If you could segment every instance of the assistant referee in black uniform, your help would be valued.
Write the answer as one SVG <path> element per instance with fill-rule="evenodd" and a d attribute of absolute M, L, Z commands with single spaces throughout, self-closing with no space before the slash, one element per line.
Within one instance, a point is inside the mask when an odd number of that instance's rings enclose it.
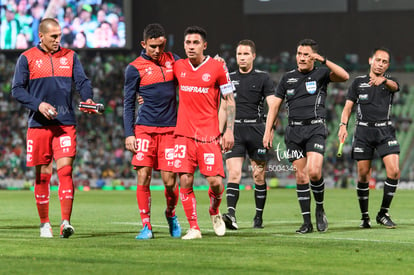
<path fill-rule="evenodd" d="M 238 43 L 236 50 L 236 58 L 239 69 L 229 74 L 235 89 L 234 95 L 236 104 L 236 113 L 234 129 L 234 138 L 235 140 L 233 148 L 225 153 L 226 165 L 228 172 L 228 180 L 226 192 L 227 205 L 228 213 L 223 214 L 223 219 L 228 229 L 236 230 L 238 227 L 236 220 L 236 207 L 239 197 L 239 185 L 241 180 L 242 168 L 246 155 L 249 155 L 255 187 L 254 191 L 256 211 L 253 221 L 253 228 L 263 228 L 263 221 L 262 217 L 267 195 L 267 187 L 265 179 L 266 163 L 269 157 L 267 149 L 263 147 L 262 141 L 265 128 L 264 119 L 264 99 L 269 105 L 275 91 L 274 82 L 267 73 L 254 68 L 254 60 L 256 56 L 256 50 L 255 43 L 250 40 L 243 40 Z M 221 108 L 226 107 L 222 103 Z"/>
<path fill-rule="evenodd" d="M 374 154 L 375 149 L 382 159 L 386 169 L 387 178 L 384 185 L 382 202 L 380 210 L 376 217 L 377 223 L 383 225 L 388 228 L 395 228 L 396 224 L 392 221 L 388 211 L 399 181 L 400 176 L 399 163 L 399 157 L 400 147 L 395 134 L 395 130 L 390 119 L 394 93 L 399 91 L 399 85 L 396 80 L 385 73 L 390 64 L 390 53 L 388 49 L 384 48 L 376 48 L 369 59 L 370 71 L 368 75 L 360 76 L 355 79 L 349 89 L 346 102 L 341 117 L 341 121 L 338 136 L 340 141 L 344 141 L 348 135 L 347 126 L 354 104 L 357 103 L 356 126 L 353 140 L 352 153 L 353 159 L 357 160 L 358 175 L 357 192 L 362 217 L 361 228 L 371 228 L 370 218 L 368 212 L 369 182 L 371 174 L 371 164 Z"/>
<path fill-rule="evenodd" d="M 272 137 L 271 130 L 283 100 L 286 101 L 289 121 L 285 136 L 285 141 L 290 160 L 294 166 L 297 185 L 297 195 L 303 219 L 303 225 L 295 232 L 302 234 L 314 232 L 310 212 L 311 201 L 310 188 L 314 196 L 316 204 L 316 213 L 317 231 L 324 232 L 329 228 L 323 205 L 324 199 L 324 180 L 322 174 L 323 157 L 325 150 L 325 143 L 327 135 L 327 129 L 325 123 L 326 114 L 325 101 L 327 94 L 327 86 L 329 82 L 342 82 L 349 79 L 349 74 L 341 67 L 317 53 L 318 49 L 317 43 L 311 39 L 304 39 L 298 43 L 296 57 L 297 69 L 285 73 L 276 89 L 276 100 L 269 108 L 263 144 L 266 148 L 270 148 L 272 144 Z M 318 61 L 327 66 L 315 67 L 315 61 Z"/>

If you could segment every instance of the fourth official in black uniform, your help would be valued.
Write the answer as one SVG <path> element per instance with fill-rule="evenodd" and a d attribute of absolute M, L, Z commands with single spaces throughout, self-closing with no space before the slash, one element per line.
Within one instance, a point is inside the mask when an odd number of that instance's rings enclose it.
<path fill-rule="evenodd" d="M 269 108 L 266 125 L 266 129 L 263 139 L 263 144 L 266 148 L 270 148 L 273 140 L 271 130 L 282 102 L 284 99 L 287 105 L 289 124 L 286 130 L 285 139 L 289 159 L 294 167 L 297 185 L 297 195 L 303 219 L 303 225 L 295 232 L 302 234 L 314 232 L 310 214 L 311 198 L 310 191 L 312 190 L 316 204 L 316 215 L 317 231 L 324 232 L 329 228 L 323 205 L 325 184 L 322 174 L 323 157 L 325 150 L 325 142 L 327 135 L 327 129 L 325 123 L 326 114 L 325 101 L 327 93 L 327 86 L 329 82 L 342 82 L 349 79 L 349 75 L 344 69 L 317 53 L 318 49 L 317 43 L 310 39 L 304 39 L 298 43 L 296 57 L 297 69 L 285 73 L 276 89 L 276 101 Z M 318 61 L 327 66 L 315 67 L 315 61 Z"/>
<path fill-rule="evenodd" d="M 362 217 L 361 228 L 371 228 L 370 218 L 368 212 L 369 184 L 371 173 L 371 164 L 374 154 L 375 149 L 382 159 L 386 169 L 387 178 L 384 184 L 382 205 L 376 217 L 377 223 L 383 225 L 388 228 L 395 228 L 396 224 L 391 219 L 388 213 L 389 208 L 398 184 L 400 176 L 399 163 L 399 155 L 400 149 L 390 117 L 394 93 L 399 91 L 399 85 L 396 80 L 385 73 L 390 64 L 390 53 L 388 49 L 384 48 L 378 48 L 373 51 L 372 55 L 369 59 L 370 71 L 368 75 L 360 76 L 355 79 L 349 89 L 347 99 L 341 117 L 340 129 L 338 135 L 339 139 L 343 142 L 347 136 L 347 126 L 354 104 L 357 103 L 356 127 L 353 140 L 352 153 L 353 159 L 357 160 L 358 175 L 357 192 Z"/>
<path fill-rule="evenodd" d="M 236 104 L 236 113 L 234 129 L 234 138 L 235 140 L 233 148 L 225 153 L 226 165 L 228 172 L 228 180 L 226 192 L 227 205 L 228 213 L 223 214 L 223 219 L 228 229 L 236 230 L 238 227 L 236 220 L 236 207 L 239 196 L 239 185 L 241 180 L 242 168 L 247 153 L 249 155 L 255 187 L 254 191 L 256 211 L 253 221 L 253 228 L 263 228 L 263 221 L 262 217 L 267 195 L 267 187 L 265 179 L 266 162 L 269 156 L 267 149 L 263 147 L 262 141 L 265 128 L 264 119 L 264 99 L 270 104 L 270 100 L 274 99 L 274 84 L 268 73 L 255 69 L 253 64 L 256 56 L 256 48 L 254 42 L 250 40 L 242 40 L 237 44 L 236 54 L 238 70 L 229 74 L 235 89 L 234 95 Z M 225 109 L 225 102 L 220 106 Z M 221 110 L 221 114 L 226 113 Z"/>

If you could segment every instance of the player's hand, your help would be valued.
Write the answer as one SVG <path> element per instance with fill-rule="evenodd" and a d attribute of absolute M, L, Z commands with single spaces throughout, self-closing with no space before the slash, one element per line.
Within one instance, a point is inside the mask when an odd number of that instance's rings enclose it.
<path fill-rule="evenodd" d="M 311 53 L 310 55 L 310 59 L 314 61 L 316 61 L 323 62 L 325 58 L 319 54 L 317 53 Z"/>
<path fill-rule="evenodd" d="M 346 141 L 344 140 L 346 139 L 348 135 L 347 130 L 345 126 L 340 126 L 338 133 L 338 137 L 340 142 Z"/>
<path fill-rule="evenodd" d="M 226 64 L 226 63 L 225 59 L 220 56 L 217 54 L 214 56 L 214 59 L 225 64 Z"/>
<path fill-rule="evenodd" d="M 372 86 L 378 86 L 382 84 L 386 79 L 385 77 L 381 76 L 374 76 L 370 77 L 370 80 L 368 84 Z"/>
<path fill-rule="evenodd" d="M 274 131 L 265 131 L 263 138 L 263 146 L 267 149 L 271 149 L 272 147 L 273 138 L 274 134 Z"/>
<path fill-rule="evenodd" d="M 228 129 L 224 132 L 224 133 L 221 139 L 220 140 L 221 145 L 222 149 L 223 154 L 224 153 L 230 150 L 234 145 L 234 138 L 233 131 Z"/>
<path fill-rule="evenodd" d="M 139 105 L 140 105 L 144 104 L 144 100 L 142 96 L 138 96 L 137 101 Z"/>
<path fill-rule="evenodd" d="M 92 110 L 82 109 L 81 111 L 85 113 L 92 114 L 96 114 L 96 112 Z M 87 99 L 85 102 L 85 103 L 90 104 L 97 104 L 91 99 Z"/>
<path fill-rule="evenodd" d="M 51 120 L 56 118 L 58 114 L 56 110 L 53 106 L 46 102 L 41 102 L 38 108 L 39 112 L 49 120 Z"/>
<path fill-rule="evenodd" d="M 137 145 L 135 136 L 130 136 L 125 139 L 125 145 L 126 149 L 132 152 L 132 153 L 136 153 Z"/>

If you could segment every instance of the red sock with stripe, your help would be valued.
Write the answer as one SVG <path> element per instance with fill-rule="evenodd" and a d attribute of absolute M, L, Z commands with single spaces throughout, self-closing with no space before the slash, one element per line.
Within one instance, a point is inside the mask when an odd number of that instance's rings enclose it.
<path fill-rule="evenodd" d="M 190 226 L 190 228 L 194 228 L 195 229 L 200 230 L 199 226 L 198 225 L 196 207 L 196 198 L 192 187 L 190 188 L 180 188 L 180 196 L 184 211 Z"/>
<path fill-rule="evenodd" d="M 152 227 L 150 221 L 151 198 L 150 188 L 148 184 L 148 186 L 142 185 L 137 185 L 137 189 L 136 194 L 140 216 L 142 221 L 143 227 L 146 225 L 148 226 L 148 229 L 152 230 Z"/>
<path fill-rule="evenodd" d="M 49 217 L 49 206 L 50 188 L 49 183 L 50 185 L 51 174 L 45 174 L 41 173 L 41 174 L 36 175 L 36 178 L 34 188 L 35 200 L 41 224 L 42 223 L 50 222 Z"/>
<path fill-rule="evenodd" d="M 59 179 L 59 189 L 58 191 L 61 208 L 61 216 L 62 220 L 66 220 L 70 222 L 71 215 L 72 211 L 74 195 L 74 187 L 73 183 L 72 174 L 73 169 L 69 164 L 57 170 L 57 174 Z"/>
<path fill-rule="evenodd" d="M 166 188 L 165 189 L 164 193 L 165 195 L 167 207 L 166 210 L 166 216 L 169 217 L 174 217 L 175 215 L 175 210 L 178 202 L 179 192 L 178 183 L 175 188 L 173 190 Z"/>

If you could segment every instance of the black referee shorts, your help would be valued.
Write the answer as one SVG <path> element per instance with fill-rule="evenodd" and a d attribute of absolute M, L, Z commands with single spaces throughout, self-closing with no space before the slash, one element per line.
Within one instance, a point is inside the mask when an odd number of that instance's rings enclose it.
<path fill-rule="evenodd" d="M 267 149 L 263 147 L 263 137 L 265 129 L 265 124 L 261 123 L 256 124 L 234 124 L 234 144 L 233 148 L 229 151 L 225 153 L 224 158 L 227 159 L 237 157 L 246 157 L 246 152 L 250 159 L 257 161 L 268 161 L 271 157 Z"/>
<path fill-rule="evenodd" d="M 316 152 L 324 155 L 325 151 L 325 147 L 327 134 L 327 129 L 325 125 L 321 123 L 319 124 L 307 125 L 289 126 L 286 128 L 285 141 L 287 152 L 285 152 L 290 162 L 305 157 L 307 152 Z"/>
<path fill-rule="evenodd" d="M 395 131 L 394 127 L 390 125 L 391 126 L 377 127 L 356 126 L 356 128 L 353 139 L 352 152 L 352 158 L 355 160 L 373 160 L 375 149 L 378 153 L 381 158 L 387 155 L 392 154 L 400 154 L 400 146 L 396 138 Z"/>

